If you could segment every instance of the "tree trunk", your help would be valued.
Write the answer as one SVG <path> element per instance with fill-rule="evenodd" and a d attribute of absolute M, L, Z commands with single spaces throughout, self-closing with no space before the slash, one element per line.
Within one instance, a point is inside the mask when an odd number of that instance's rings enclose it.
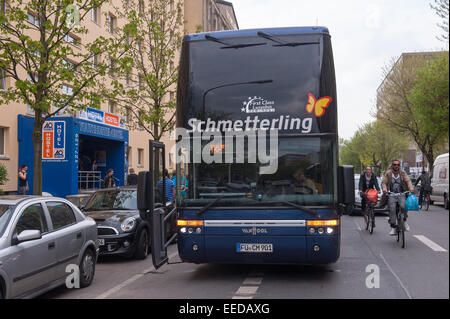
<path fill-rule="evenodd" d="M 42 195 L 42 130 L 43 124 L 42 115 L 42 111 L 39 110 L 35 110 L 35 119 L 33 131 L 32 135 L 33 141 L 33 150 L 34 154 L 33 167 L 33 195 Z"/>

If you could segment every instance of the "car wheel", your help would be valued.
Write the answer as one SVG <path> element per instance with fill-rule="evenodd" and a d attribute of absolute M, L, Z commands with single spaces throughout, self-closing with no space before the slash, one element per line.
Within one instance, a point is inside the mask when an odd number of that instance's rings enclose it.
<path fill-rule="evenodd" d="M 348 205 L 346 205 L 345 210 L 345 214 L 348 215 L 352 215 L 354 209 L 354 205 L 350 204 Z"/>
<path fill-rule="evenodd" d="M 89 286 L 92 282 L 94 277 L 95 271 L 95 254 L 92 249 L 87 248 L 83 256 L 79 266 L 80 272 L 80 287 L 84 288 L 85 287 Z"/>
<path fill-rule="evenodd" d="M 149 239 L 147 230 L 144 227 L 139 234 L 139 240 L 136 249 L 134 257 L 136 259 L 144 259 L 147 257 L 149 248 Z"/>
<path fill-rule="evenodd" d="M 444 196 L 444 207 L 445 209 L 449 209 L 449 202 L 448 197 L 445 193 Z"/>

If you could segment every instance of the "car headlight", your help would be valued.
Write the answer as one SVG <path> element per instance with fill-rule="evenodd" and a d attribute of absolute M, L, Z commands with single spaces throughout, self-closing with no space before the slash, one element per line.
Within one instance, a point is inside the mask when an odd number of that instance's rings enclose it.
<path fill-rule="evenodd" d="M 136 224 L 136 219 L 132 217 L 130 217 L 121 222 L 121 227 L 122 231 L 127 232 L 132 231 L 134 228 Z"/>

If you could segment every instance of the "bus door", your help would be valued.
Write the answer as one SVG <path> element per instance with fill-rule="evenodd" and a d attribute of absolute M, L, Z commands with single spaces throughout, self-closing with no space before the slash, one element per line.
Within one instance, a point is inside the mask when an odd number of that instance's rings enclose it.
<path fill-rule="evenodd" d="M 166 190 L 166 179 L 164 178 L 165 162 L 165 147 L 163 143 L 154 141 L 150 141 L 149 153 L 150 171 L 140 172 L 138 178 L 138 188 L 137 199 L 139 212 L 141 217 L 149 222 L 152 228 L 151 237 L 151 251 L 153 263 L 156 270 L 168 261 L 167 250 L 168 245 L 174 240 L 176 234 L 167 241 L 166 233 L 167 225 L 174 215 L 176 210 L 173 207 L 171 202 L 167 202 L 167 197 L 164 190 Z"/>

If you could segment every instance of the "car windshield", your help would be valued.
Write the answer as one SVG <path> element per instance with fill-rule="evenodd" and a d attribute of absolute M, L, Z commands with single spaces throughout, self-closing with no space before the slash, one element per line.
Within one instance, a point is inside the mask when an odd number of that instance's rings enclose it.
<path fill-rule="evenodd" d="M 242 163 L 203 163 L 187 165 L 187 175 L 181 177 L 182 183 L 184 178 L 187 191 L 178 192 L 179 206 L 202 206 L 220 198 L 217 204 L 221 206 L 281 206 L 289 202 L 301 205 L 333 205 L 335 198 L 335 168 L 333 164 L 334 144 L 332 137 L 283 137 L 278 140 L 278 168 L 274 174 L 260 174 L 261 163 L 250 163 L 246 160 Z M 219 147 L 214 150 L 221 152 L 223 148 Z M 180 191 L 179 184 L 176 191 Z"/>
<path fill-rule="evenodd" d="M 94 193 L 87 203 L 84 209 L 86 211 L 118 210 L 137 210 L 137 190 L 111 190 L 109 191 L 101 191 Z"/>
<path fill-rule="evenodd" d="M 4 231 L 5 231 L 7 225 L 13 212 L 13 207 L 9 205 L 4 205 L 0 204 L 0 236 L 2 236 Z"/>

